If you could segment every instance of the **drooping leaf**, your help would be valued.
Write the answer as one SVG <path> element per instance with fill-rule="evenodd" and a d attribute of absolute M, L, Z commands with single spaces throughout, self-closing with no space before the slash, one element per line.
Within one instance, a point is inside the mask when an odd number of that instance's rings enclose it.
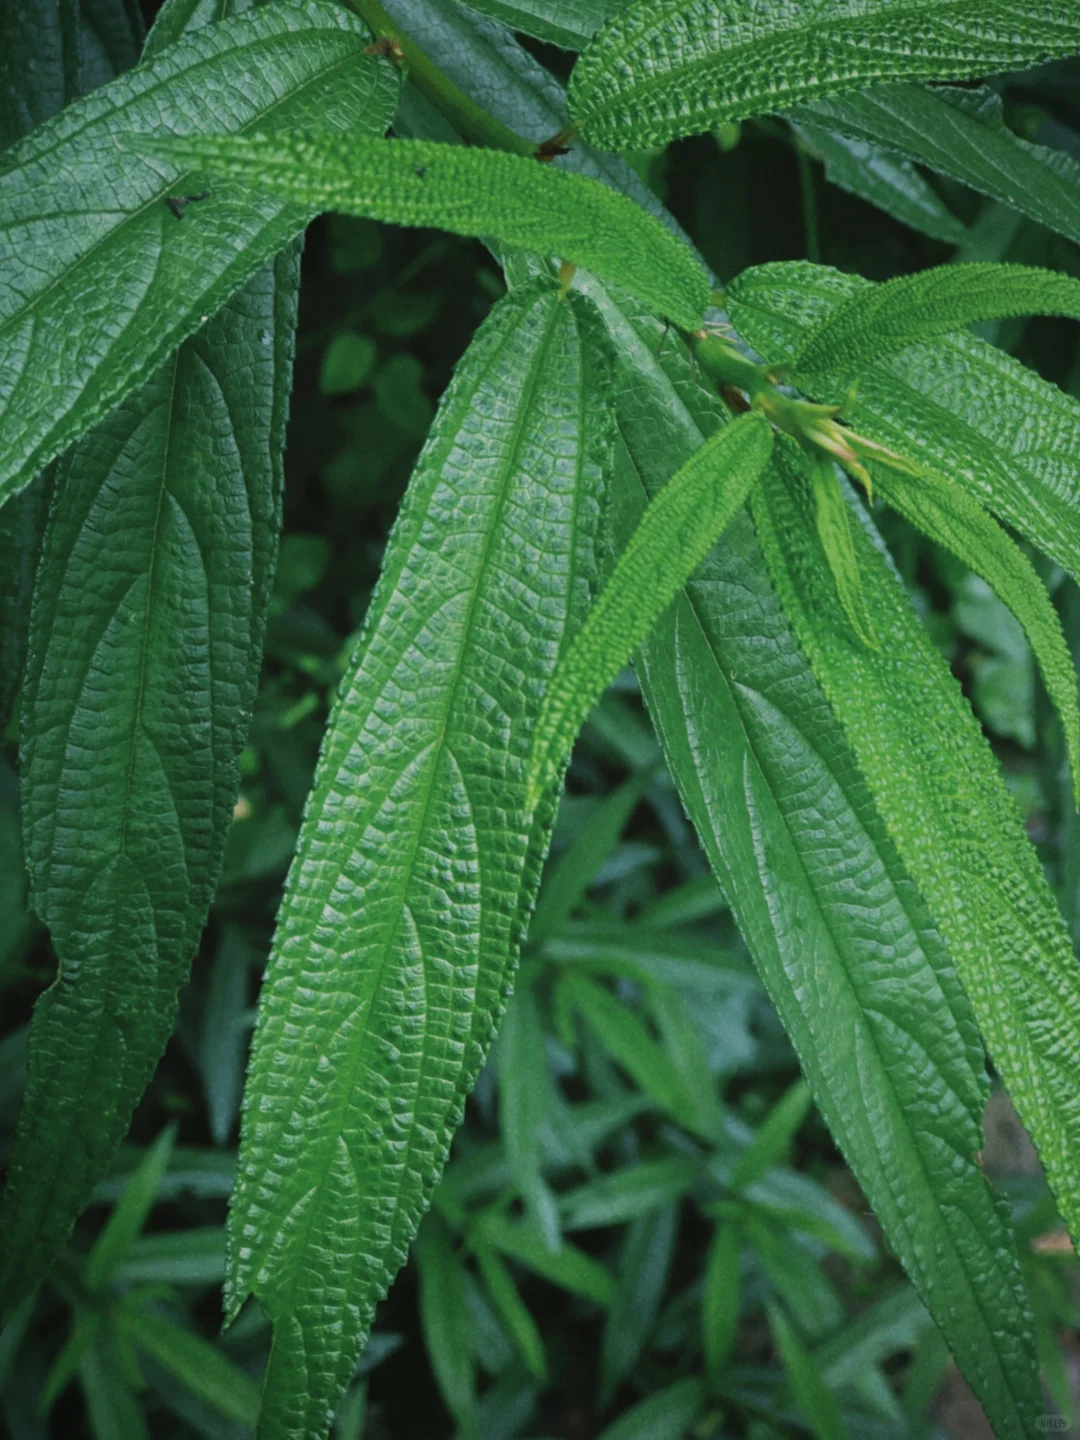
<path fill-rule="evenodd" d="M 958 1362 L 1001 1433 L 1019 1440 L 1037 1403 L 1031 1321 L 1005 1214 L 975 1162 L 987 1089 L 977 1034 L 947 952 L 874 809 L 847 745 L 784 618 L 748 523 L 735 523 L 642 648 L 638 673 L 672 773 L 768 990 L 791 1036 L 817 1104 L 925 1303 L 946 1332 Z M 641 332 L 609 300 L 595 296 L 623 362 L 617 369 L 618 424 L 626 447 L 615 470 L 616 535 L 630 534 L 644 501 L 721 417 L 674 350 L 657 363 L 655 333 Z M 1007 1327 L 987 1322 L 1004 1305 L 1012 1315 Z"/>
<path fill-rule="evenodd" d="M 739 511 L 769 458 L 773 432 L 762 415 L 747 414 L 728 427 L 717 430 L 673 476 L 651 502 L 587 618 L 552 677 L 536 729 L 529 770 L 528 806 L 531 810 L 561 770 L 580 727 L 600 694 L 632 655 L 685 582 Z"/>
<path fill-rule="evenodd" d="M 796 108 L 791 118 L 800 126 L 805 120 L 859 142 L 868 143 L 927 166 L 997 200 L 1080 244 L 1080 164 L 1069 155 L 1021 139 L 1005 126 L 1001 99 L 995 91 L 889 85 Z"/>
<path fill-rule="evenodd" d="M 260 1437 L 318 1437 L 352 1370 L 374 1308 L 405 1256 L 502 1009 L 550 824 L 551 806 L 529 827 L 524 816 L 525 763 L 540 701 L 566 632 L 584 613 L 592 572 L 592 538 L 611 435 L 604 362 L 582 336 L 595 322 L 588 302 L 545 281 L 503 300 L 478 334 L 447 393 L 386 552 L 383 574 L 357 653 L 339 694 L 290 877 L 263 995 L 246 1095 L 239 1180 L 230 1215 L 229 1313 L 252 1291 L 275 1325 Z"/>
<path fill-rule="evenodd" d="M 581 265 L 626 288 L 646 307 L 689 329 L 698 329 L 709 303 L 710 286 L 707 274 L 692 251 L 632 201 L 599 183 L 519 155 L 419 140 L 378 141 L 313 132 L 279 137 L 246 136 L 193 136 L 175 139 L 137 138 L 134 148 L 204 172 L 212 184 L 215 175 L 311 209 L 331 210 L 408 225 L 433 226 L 465 236 L 491 236 L 504 244 Z"/>
<path fill-rule="evenodd" d="M 820 548 L 798 505 L 798 492 L 807 482 L 800 453 L 785 441 L 754 500 L 754 513 L 766 558 L 793 624 L 853 745 L 885 823 L 950 946 L 992 1058 L 1035 1142 L 1062 1214 L 1073 1231 L 1080 1233 L 1080 1103 L 1072 1078 L 1080 1065 L 1080 983 L 1066 928 L 988 745 L 949 671 L 869 537 L 856 533 L 857 553 L 866 600 L 883 648 L 877 652 L 848 644 Z"/>
<path fill-rule="evenodd" d="M 797 134 L 810 151 L 824 162 L 826 177 L 831 183 L 874 205 L 900 222 L 934 238 L 955 245 L 961 244 L 968 235 L 968 228 L 948 207 L 928 180 L 921 175 L 915 164 L 879 145 L 832 131 L 812 122 L 800 112 L 793 122 Z"/>
<path fill-rule="evenodd" d="M 42 1276 L 108 1167 L 175 1022 L 177 992 L 194 954 L 217 878 L 238 782 L 237 765 L 258 675 L 280 513 L 281 455 L 290 384 L 299 256 L 293 247 L 246 286 L 222 311 L 62 461 L 35 591 L 21 730 L 23 822 L 33 904 L 50 930 L 61 973 L 36 1006 L 31 1032 L 29 1076 L 0 1219 L 8 1240 L 0 1276 L 6 1306 Z"/>
<path fill-rule="evenodd" d="M 1045 687 L 1062 723 L 1073 786 L 1074 801 L 1080 809 L 1080 715 L 1077 708 L 1077 677 L 1058 615 L 1043 584 L 1027 557 L 996 521 L 968 493 L 942 475 L 901 473 L 884 464 L 871 464 L 876 494 L 923 532 L 941 544 L 990 585 L 1019 620 L 1041 671 Z"/>
<path fill-rule="evenodd" d="M 816 398 L 845 405 L 844 415 L 855 430 L 956 483 L 1076 576 L 1080 570 L 1080 403 L 995 347 L 962 333 L 909 348 L 861 371 L 855 396 L 848 396 L 845 381 L 814 378 Z M 742 273 L 727 289 L 728 312 L 741 335 L 769 358 L 794 353 L 831 312 L 871 282 L 820 266 L 798 263 L 760 266 Z"/>
<path fill-rule="evenodd" d="M 0 232 L 6 249 L 0 311 L 0 500 L 7 497 L 111 409 L 269 259 L 301 231 L 311 212 L 267 199 L 253 205 L 247 193 L 224 184 L 178 218 L 163 200 L 192 193 L 181 167 L 119 151 L 116 136 L 138 131 L 232 130 L 257 123 L 263 130 L 319 124 L 327 129 L 380 135 L 390 119 L 399 81 L 390 63 L 364 53 L 370 35 L 362 24 L 326 0 L 298 0 L 295 4 L 266 6 L 207 27 L 161 51 L 160 56 L 68 107 L 8 153 L 0 180 Z"/>
<path fill-rule="evenodd" d="M 571 118 L 590 141 L 614 149 L 653 146 L 739 118 L 789 109 L 798 103 L 900 80 L 969 78 L 1033 65 L 1080 51 L 1080 17 L 1072 5 L 1040 0 L 916 0 L 899 8 L 890 0 L 861 0 L 822 4 L 807 0 L 750 12 L 736 0 L 640 0 L 611 19 L 579 58 L 567 92 Z"/>
<path fill-rule="evenodd" d="M 1019 265 L 984 262 L 942 266 L 902 276 L 875 286 L 859 288 L 811 333 L 791 361 L 792 375 L 798 380 L 823 374 L 851 380 L 866 366 L 919 342 L 936 338 L 983 320 L 1035 314 L 1080 317 L 1080 280 L 1057 272 Z"/>

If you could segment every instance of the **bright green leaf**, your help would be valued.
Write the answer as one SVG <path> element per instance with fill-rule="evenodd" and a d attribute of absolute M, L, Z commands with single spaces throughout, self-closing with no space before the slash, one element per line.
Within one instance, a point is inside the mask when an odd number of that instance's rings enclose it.
<path fill-rule="evenodd" d="M 218 131 L 250 126 L 294 128 L 314 123 L 352 133 L 381 134 L 390 119 L 399 83 L 391 65 L 364 53 L 370 34 L 348 12 L 323 0 L 298 0 L 225 19 L 167 47 L 153 60 L 70 106 L 7 154 L 0 180 L 0 230 L 8 243 L 0 322 L 0 499 L 20 488 L 48 461 L 109 411 L 269 259 L 302 230 L 312 212 L 269 200 L 253 206 L 249 195 L 225 184 L 177 218 L 163 200 L 193 192 L 181 167 L 118 152 L 119 134 L 211 127 Z"/>
<path fill-rule="evenodd" d="M 1065 315 L 1080 319 L 1080 281 L 1057 272 L 1024 266 L 982 262 L 943 266 L 895 278 L 881 285 L 859 288 L 810 334 L 791 362 L 791 372 L 798 381 L 820 374 L 850 379 L 858 376 L 864 367 L 918 342 L 932 339 L 983 320 L 1035 314 Z"/>
<path fill-rule="evenodd" d="M 764 417 L 751 414 L 716 432 L 673 476 L 651 501 L 585 622 L 559 664 L 546 695 L 534 742 L 527 803 L 531 810 L 559 772 L 580 727 L 601 692 L 647 636 L 653 625 L 741 508 L 768 459 L 773 435 Z"/>
<path fill-rule="evenodd" d="M 1004 1213 L 976 1163 L 987 1089 L 976 1031 L 949 956 L 878 817 L 852 756 L 766 578 L 751 528 L 737 521 L 642 649 L 638 672 L 672 772 L 758 968 L 791 1036 L 817 1104 L 923 1299 L 947 1332 L 959 1363 L 1004 1433 L 1019 1439 L 1035 1399 L 1030 1319 Z M 673 463 L 693 453 L 720 417 L 702 388 L 692 384 L 684 358 L 670 348 L 661 367 L 656 358 L 657 328 L 637 330 L 612 303 L 596 296 L 623 363 L 617 373 L 619 427 L 626 446 L 615 472 L 615 535 L 631 534 L 645 497 L 665 482 Z M 990 1328 L 984 1318 L 1006 1306 L 1009 1325 Z"/>
<path fill-rule="evenodd" d="M 525 761 L 542 694 L 566 633 L 584 612 L 593 570 L 593 536 L 611 434 L 604 361 L 584 352 L 582 335 L 596 322 L 587 301 L 540 282 L 503 300 L 476 336 L 447 393 L 395 528 L 359 648 L 341 688 L 297 850 L 264 988 L 246 1095 L 239 1181 L 230 1216 L 230 1314 L 252 1290 L 276 1326 L 260 1435 L 318 1435 L 350 1375 L 374 1308 L 405 1256 L 503 1008 L 553 809 L 524 826 Z M 279 1158 L 302 1135 L 303 1148 L 287 1166 Z"/>
<path fill-rule="evenodd" d="M 1080 1099 L 1071 1078 L 1080 1068 L 1080 987 L 1067 931 L 992 753 L 954 680 L 868 536 L 857 534 L 858 560 L 872 620 L 882 640 L 881 652 L 852 647 L 843 637 L 835 595 L 816 540 L 798 511 L 798 491 L 807 483 L 800 454 L 785 441 L 755 500 L 755 515 L 767 562 L 802 643 L 843 723 L 895 844 L 922 889 L 959 969 L 992 1057 L 1035 1141 L 1064 1218 L 1080 1234 Z"/>
<path fill-rule="evenodd" d="M 806 1 L 749 12 L 736 0 L 640 0 L 608 22 L 579 59 L 567 92 L 571 117 L 590 141 L 613 149 L 655 146 L 742 117 L 785 110 L 801 102 L 900 80 L 965 78 L 1029 66 L 1080 51 L 1080 17 L 1071 4 L 1056 5 L 1045 0 L 912 0 L 899 9 L 892 0 Z"/>
<path fill-rule="evenodd" d="M 172 139 L 134 138 L 132 148 L 201 171 L 214 185 L 216 176 L 305 207 L 380 219 L 403 225 L 434 226 L 464 236 L 491 236 L 502 243 L 583 266 L 622 286 L 652 310 L 685 327 L 696 330 L 709 304 L 710 278 L 691 250 L 631 200 L 595 181 L 519 155 L 413 140 L 376 141 L 316 132 L 285 137 L 194 136 Z"/>
<path fill-rule="evenodd" d="M 871 466 L 876 494 L 924 533 L 948 549 L 991 586 L 1019 620 L 1041 670 L 1046 690 L 1062 722 L 1073 785 L 1074 802 L 1080 809 L 1080 715 L 1077 708 L 1077 677 L 1058 615 L 1034 567 L 1008 534 L 968 493 L 942 475 L 904 473 L 882 464 Z"/>
<path fill-rule="evenodd" d="M 838 595 L 849 623 L 861 642 L 873 648 L 877 643 L 862 595 L 851 532 L 852 515 L 841 491 L 834 464 L 823 459 L 812 464 L 810 498 L 816 531 L 835 583 Z"/>

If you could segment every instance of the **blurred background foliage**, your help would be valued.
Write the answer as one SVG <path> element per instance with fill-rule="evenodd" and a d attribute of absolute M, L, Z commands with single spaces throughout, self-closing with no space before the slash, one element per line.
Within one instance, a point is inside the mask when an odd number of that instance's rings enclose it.
<path fill-rule="evenodd" d="M 822 1124 L 666 774 L 629 671 L 599 705 L 578 747 L 515 995 L 408 1268 L 394 1286 L 336 1424 L 338 1440 L 654 1440 L 816 1437 L 820 1440 L 975 1440 L 989 1433 Z M 222 883 L 182 1006 L 178 1031 L 137 1114 L 116 1172 L 102 1185 L 53 1278 L 0 1338 L 0 1423 L 12 1440 L 230 1439 L 250 1434 L 270 1329 L 254 1307 L 219 1337 L 224 1214 L 234 1166 L 246 1050 L 272 925 L 332 696 L 376 580 L 385 539 L 442 389 L 504 282 L 481 245 L 331 217 L 313 226 L 307 245 L 287 469 L 286 519 L 263 678 Z M 809 257 L 879 279 L 954 257 L 1022 260 L 1080 272 L 1077 248 L 969 191 L 816 133 L 765 120 L 631 158 L 722 277 L 764 260 Z M 917 606 L 984 723 L 1075 932 L 1080 928 L 1080 822 L 1069 806 L 1060 738 L 1018 625 L 984 584 L 890 513 L 879 514 L 884 534 Z M 1076 1423 L 1078 1266 L 1009 1103 L 997 1094 L 987 1114 L 987 1178 L 1010 1196 L 1037 1319 L 1049 1414 Z M 5 1161 L 18 1111 L 29 1010 L 55 971 L 47 936 L 26 908 L 18 832 L 15 725 L 0 757 L 0 1158 Z M 1021 134 L 1080 154 L 1080 67 L 1066 64 L 1002 87 L 1008 122 Z M 1076 326 L 1039 320 L 987 327 L 987 335 L 1080 396 Z M 1045 567 L 1074 648 L 1080 647 L 1080 593 Z M 566 56 L 529 46 L 561 74 Z"/>

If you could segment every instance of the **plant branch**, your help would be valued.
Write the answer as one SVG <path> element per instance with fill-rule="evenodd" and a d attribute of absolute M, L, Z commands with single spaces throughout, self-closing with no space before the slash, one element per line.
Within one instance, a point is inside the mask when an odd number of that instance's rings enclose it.
<path fill-rule="evenodd" d="M 470 97 L 446 75 L 400 26 L 378 0 L 348 0 L 349 5 L 370 27 L 378 43 L 383 43 L 390 59 L 404 66 L 410 79 L 421 93 L 450 121 L 466 141 L 472 144 L 530 157 L 537 156 L 537 145 L 504 125 Z"/>

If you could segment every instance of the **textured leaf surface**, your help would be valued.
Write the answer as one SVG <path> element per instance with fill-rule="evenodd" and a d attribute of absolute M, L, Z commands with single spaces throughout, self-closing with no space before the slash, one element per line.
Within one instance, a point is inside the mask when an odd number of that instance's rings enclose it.
<path fill-rule="evenodd" d="M 959 485 L 1077 577 L 1080 569 L 1080 404 L 995 347 L 961 333 L 913 347 L 861 371 L 856 396 L 843 412 L 856 431 L 905 454 Z M 830 313 L 870 282 L 815 265 L 766 265 L 743 273 L 728 288 L 729 314 L 741 334 L 770 360 L 793 354 Z M 847 399 L 845 382 L 823 379 L 814 386 L 818 398 L 839 403 Z"/>
<path fill-rule="evenodd" d="M 1000 97 L 993 91 L 891 85 L 798 108 L 792 118 L 836 130 L 849 139 L 879 145 L 962 182 L 1080 243 L 1080 164 L 1068 155 L 1020 139 L 1005 126 Z"/>
<path fill-rule="evenodd" d="M 50 119 L 5 157 L 0 193 L 0 499 L 27 482 L 44 464 L 98 420 L 305 225 L 310 212 L 222 186 L 178 220 L 162 199 L 191 193 L 181 167 L 119 151 L 116 136 L 134 131 L 171 132 L 308 125 L 380 135 L 390 118 L 399 83 L 389 63 L 364 54 L 369 35 L 363 25 L 332 4 L 301 0 L 285 5 L 270 5 L 205 28 Z"/>
<path fill-rule="evenodd" d="M 478 333 L 447 394 L 393 533 L 359 649 L 337 702 L 290 877 L 262 999 L 245 1109 L 239 1181 L 230 1216 L 230 1311 L 252 1290 L 274 1322 L 275 1339 L 260 1431 L 266 1437 L 321 1436 L 359 1352 L 375 1306 L 403 1261 L 503 1007 L 554 807 L 531 824 L 524 812 L 526 759 L 541 697 L 569 628 L 587 607 L 601 475 L 608 466 L 611 436 L 602 363 L 585 355 L 581 332 L 595 322 L 587 302 L 542 282 L 503 301 Z"/>
<path fill-rule="evenodd" d="M 687 328 L 697 329 L 709 304 L 710 284 L 707 274 L 691 250 L 633 202 L 601 184 L 521 156 L 419 140 L 376 141 L 315 134 L 277 138 L 211 136 L 152 142 L 154 153 L 180 158 L 186 166 L 202 166 L 209 178 L 221 175 L 310 208 L 333 210 L 407 225 L 432 226 L 467 236 L 491 236 L 502 243 L 579 264 L 628 289 L 645 306 Z"/>
<path fill-rule="evenodd" d="M 638 673 L 672 773 L 768 990 L 777 1006 L 823 1114 L 904 1265 L 1002 1435 L 1020 1437 L 1037 1402 L 1030 1316 L 1003 1209 L 976 1164 L 987 1087 L 975 1028 L 947 952 L 878 817 L 848 748 L 779 606 L 748 522 L 735 523 L 642 648 Z M 643 502 L 718 421 L 709 401 L 675 354 L 657 366 L 655 330 L 640 335 L 613 305 L 601 308 L 625 363 L 617 370 L 619 427 L 626 447 L 616 468 L 618 534 L 628 535 Z"/>
<path fill-rule="evenodd" d="M 754 513 L 767 562 L 797 633 L 848 735 L 893 841 L 921 889 L 954 957 L 988 1048 L 1036 1145 L 1063 1217 L 1074 1232 L 1080 1231 L 1080 1101 L 1074 1080 L 1080 1066 L 1080 982 L 1067 931 L 992 753 L 960 690 L 879 553 L 865 534 L 855 535 L 863 589 L 883 650 L 855 647 L 846 639 L 829 572 L 796 498 L 807 480 L 798 450 L 784 442 L 754 499 Z"/>
<path fill-rule="evenodd" d="M 530 767 L 527 807 L 533 809 L 542 790 L 560 775 L 578 732 L 594 703 L 630 658 L 654 624 L 744 504 L 771 451 L 772 431 L 764 417 L 752 414 L 715 433 L 670 479 L 648 506 L 596 602 L 551 679 L 536 728 Z"/>
<path fill-rule="evenodd" d="M 968 493 L 942 476 L 900 474 L 883 465 L 872 465 L 876 495 L 949 550 L 991 586 L 1019 620 L 1041 671 L 1046 690 L 1062 722 L 1073 785 L 1074 800 L 1080 809 L 1080 715 L 1077 708 L 1077 677 L 1058 615 L 1043 584 L 1029 560 L 999 524 Z"/>
<path fill-rule="evenodd" d="M 865 366 L 916 343 L 945 335 L 980 321 L 1035 314 L 1080 317 L 1080 281 L 1058 272 L 1020 265 L 985 262 L 942 266 L 889 280 L 882 284 L 859 288 L 811 333 L 793 359 L 791 370 L 797 381 L 820 373 L 852 380 Z"/>
<path fill-rule="evenodd" d="M 745 116 L 788 109 L 801 102 L 899 80 L 966 78 L 1032 65 L 1080 51 L 1080 14 L 1072 0 L 922 0 L 844 0 L 844 4 L 799 0 L 748 8 L 737 0 L 641 0 L 612 19 L 596 37 L 575 66 L 568 92 L 570 116 L 592 142 L 614 148 L 655 146 Z"/>
<path fill-rule="evenodd" d="M 61 462 L 34 601 L 22 723 L 22 803 L 32 902 L 49 929 L 61 967 L 59 978 L 34 1009 L 26 1095 L 0 1219 L 5 1236 L 4 1304 L 12 1304 L 46 1269 L 109 1164 L 174 1024 L 177 991 L 193 956 L 217 877 L 258 670 L 280 512 L 281 457 L 291 365 L 299 257 L 294 249 L 247 285 L 203 330 Z"/>

